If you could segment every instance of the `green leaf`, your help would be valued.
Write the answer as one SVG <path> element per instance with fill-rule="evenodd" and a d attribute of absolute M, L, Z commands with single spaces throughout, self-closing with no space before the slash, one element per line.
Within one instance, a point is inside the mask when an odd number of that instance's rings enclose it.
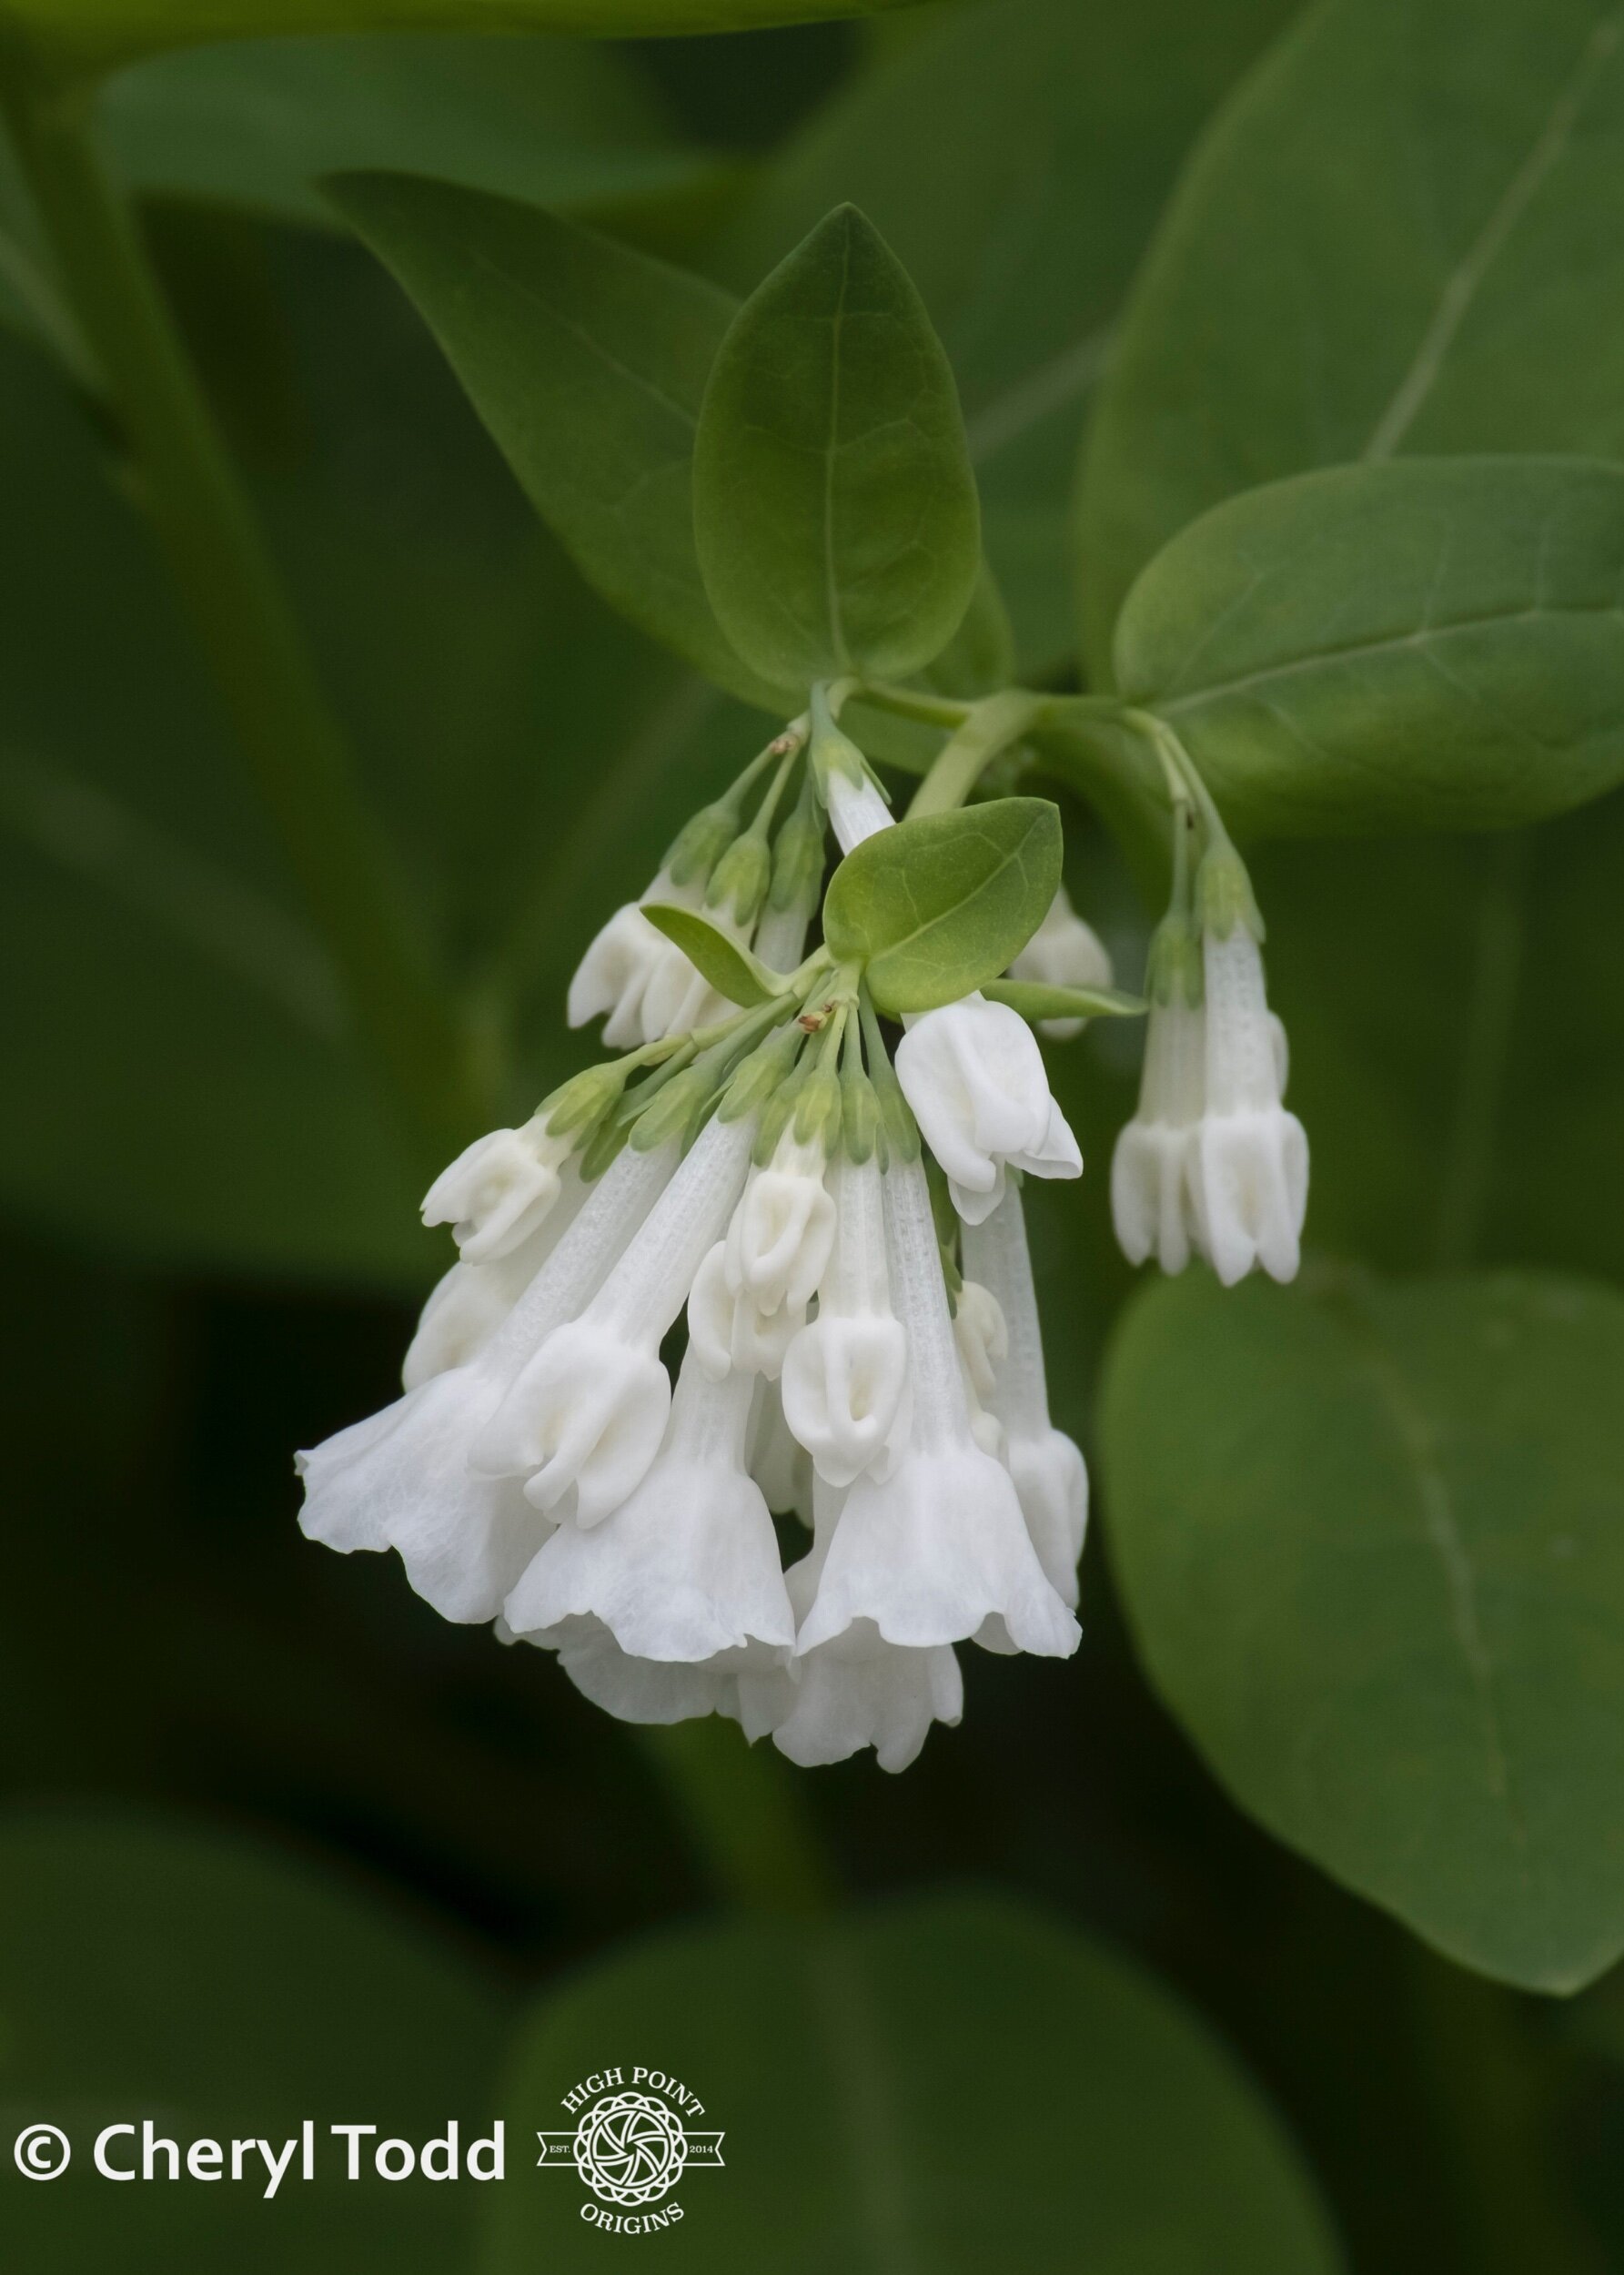
<path fill-rule="evenodd" d="M 1270 995 L 1293 1036 L 1292 1101 L 1313 1138 L 1316 1237 L 1383 1266 L 1534 1263 L 1624 1278 L 1624 1187 L 1616 1175 L 1619 1129 L 1624 1127 L 1624 959 L 1619 953 L 1618 878 L 1624 870 L 1624 794 L 1617 793 L 1583 812 L 1510 835 L 1260 848 L 1252 869 L 1267 917 Z"/>
<path fill-rule="evenodd" d="M 0 1206 L 91 1249 L 189 1269 L 421 1289 L 445 1262 L 442 1239 L 422 1231 L 396 1126 L 374 1096 L 326 961 L 290 892 L 145 531 L 106 478 L 104 444 L 37 359 L 0 339 L 0 488 L 30 542 L 0 550 L 0 960 L 30 983 L 0 991 L 0 1047 L 10 1082 L 0 1137 Z M 560 1016 L 570 972 L 598 925 L 644 885 L 692 804 L 720 792 L 761 742 L 760 722 L 668 665 L 588 594 L 517 493 L 423 336 L 382 276 L 360 268 L 337 300 L 319 275 L 292 309 L 329 359 L 308 451 L 275 467 L 260 501 L 326 677 L 356 733 L 368 794 L 395 841 L 428 927 L 464 945 L 511 1028 L 510 1080 L 498 1119 L 521 1113 L 580 1062 Z M 382 399 L 397 405 L 387 467 L 370 454 Z"/>
<path fill-rule="evenodd" d="M 826 943 L 838 962 L 862 962 L 875 1005 L 890 1014 L 921 1011 L 953 1001 L 1001 976 L 1044 918 L 1060 881 L 1063 845 L 1059 811 L 1046 800 L 1012 798 L 903 822 L 863 841 L 838 865 L 826 894 L 822 921 Z"/>
<path fill-rule="evenodd" d="M 540 2002 L 522 2030 L 506 2097 L 511 2136 L 576 2122 L 561 2098 L 612 2061 L 657 2063 L 703 2103 L 695 2128 L 721 2130 L 722 2171 L 690 2170 L 681 2185 L 681 2219 L 657 2238 L 661 2262 L 675 2270 L 770 2265 L 777 2270 L 915 2269 L 947 2275 L 1018 2266 L 1025 2275 L 1330 2275 L 1340 2256 L 1299 2165 L 1253 2087 L 1171 1996 L 1090 1939 L 994 1898 L 936 1899 L 824 1926 L 790 1922 L 708 1926 L 669 1935 L 599 1967 Z M 484 2275 L 601 2266 L 605 2239 L 580 2217 L 586 2197 L 568 2169 L 486 2196 Z"/>
<path fill-rule="evenodd" d="M 8 0 L 7 17 L 61 69 L 96 75 L 157 49 L 259 35 L 381 31 L 504 34 L 535 31 L 604 38 L 677 35 L 744 30 L 852 14 L 854 0 Z M 902 5 L 902 0 L 865 0 L 871 9 Z"/>
<path fill-rule="evenodd" d="M 1624 1299 L 1595 1284 L 1537 1275 L 1440 1279 L 1387 1287 L 1329 1273 L 1314 1286 L 1285 1292 L 1254 1282 L 1228 1294 L 1201 1275 L 1144 1293 L 1117 1330 L 1103 1393 L 1101 1451 L 1114 1560 L 1150 1677 L 1237 1801 L 1268 1827 L 1459 1962 L 1533 1989 L 1571 1991 L 1624 1952 L 1624 1839 L 1613 1798 L 1624 1775 L 1624 1539 L 1616 1518 L 1624 1457 Z"/>
<path fill-rule="evenodd" d="M 502 2023 L 496 1997 L 459 1956 L 337 1880 L 253 1845 L 164 1819 L 90 1812 L 11 1816 L 0 1828 L 0 2005 L 5 2018 L 6 2104 L 30 2123 L 55 2123 L 69 2136 L 74 2161 L 55 2186 L 5 2189 L 6 2255 L 17 2265 L 116 2265 L 130 2271 L 226 2264 L 258 2275 L 294 2264 L 314 2275 L 345 2275 L 381 2250 L 395 2267 L 432 2275 L 470 2264 L 478 2186 L 392 2187 L 371 2173 L 350 2184 L 331 2123 L 369 2122 L 417 2143 L 445 2135 L 448 2117 L 459 2118 L 462 2141 L 488 2137 Z M 308 2118 L 317 2126 L 316 2178 L 303 2182 L 295 2165 L 268 2205 L 257 2151 L 241 2183 L 112 2186 L 94 2169 L 91 2145 L 103 2125 L 149 2117 L 183 2156 L 194 2139 L 233 2138 L 266 2138 L 277 2151 Z M 132 2143 L 126 2135 L 110 2150 L 127 2164 Z"/>
<path fill-rule="evenodd" d="M 673 942 L 717 991 L 733 1003 L 747 1007 L 760 1006 L 784 990 L 783 977 L 772 972 L 749 951 L 698 912 L 671 905 L 644 903 L 641 913 L 655 928 Z"/>
<path fill-rule="evenodd" d="M 1144 1015 L 1149 1006 L 1141 997 L 1110 988 L 1084 988 L 1001 979 L 983 983 L 982 991 L 990 1000 L 1004 1003 L 1029 1021 L 1056 1018 L 1091 1018 L 1098 1016 L 1135 1016 Z"/>
<path fill-rule="evenodd" d="M 682 191 L 709 163 L 678 144 L 644 85 L 619 50 L 555 39 L 398 36 L 378 33 L 327 38 L 243 40 L 156 56 L 111 78 L 100 98 L 100 125 L 113 167 L 133 189 L 170 198 L 204 199 L 328 230 L 335 214 L 315 185 L 333 172 L 364 169 L 410 172 L 557 207 L 592 208 Z"/>
<path fill-rule="evenodd" d="M 779 689 L 743 664 L 719 626 L 700 576 L 693 535 L 692 454 L 701 394 L 735 304 L 703 280 L 545 212 L 483 194 L 398 176 L 347 177 L 328 186 L 333 199 L 412 297 L 528 495 L 601 596 L 720 685 L 781 715 L 804 703 L 804 686 L 787 682 Z"/>
<path fill-rule="evenodd" d="M 956 377 L 982 500 L 984 543 L 1014 618 L 1023 675 L 1044 682 L 1075 655 L 1068 513 L 1083 416 L 1097 385 L 1121 303 L 1184 155 L 1206 114 L 1289 12 L 1284 0 L 1141 0 L 1130 8 L 1079 5 L 1079 0 L 998 0 L 998 5 L 933 11 L 903 48 L 848 79 L 767 165 L 717 252 L 718 275 L 737 290 L 748 290 L 842 199 L 852 199 L 872 218 L 913 278 L 942 336 Z M 887 28 L 913 31 L 913 14 L 883 19 Z"/>
<path fill-rule="evenodd" d="M 1327 470 L 1247 492 L 1211 511 L 1170 542 L 1137 581 L 1119 619 L 1115 654 L 1119 690 L 1175 724 L 1226 812 L 1248 830 L 1284 834 L 1508 825 L 1561 811 L 1599 794 L 1624 776 L 1624 470 L 1585 460 L 1456 458 Z"/>
<path fill-rule="evenodd" d="M 798 686 L 853 671 L 877 677 L 904 677 L 927 664 L 953 636 L 970 603 L 980 563 L 978 508 L 952 372 L 916 289 L 871 224 L 852 207 L 832 212 L 744 303 L 721 347 L 706 390 L 694 453 L 694 530 L 705 585 L 721 622 L 738 652 L 772 682 Z"/>
<path fill-rule="evenodd" d="M 1624 56 L 1612 8 L 1599 0 L 1334 0 L 1308 10 L 1223 113 L 1184 177 L 1124 321 L 1086 451 L 1078 539 L 1091 667 L 1106 669 L 1114 619 L 1135 574 L 1173 532 L 1225 495 L 1316 465 L 1411 452 L 1558 451 L 1624 458 L 1624 186 L 1614 155 L 1624 128 Z"/>

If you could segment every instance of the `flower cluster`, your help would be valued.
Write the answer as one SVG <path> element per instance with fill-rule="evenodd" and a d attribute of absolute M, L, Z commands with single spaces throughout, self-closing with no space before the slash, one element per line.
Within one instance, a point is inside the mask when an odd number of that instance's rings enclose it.
<path fill-rule="evenodd" d="M 869 1748 L 895 1771 L 963 1707 L 959 1644 L 1059 1657 L 1073 1652 L 1088 1483 L 1080 1450 L 1052 1423 L 1021 1190 L 1024 1178 L 1075 1178 L 1083 1165 L 1029 1024 L 993 989 L 904 1016 L 889 1038 L 862 972 L 807 939 L 822 890 L 830 826 L 843 854 L 892 824 L 883 793 L 821 699 L 678 836 L 643 902 L 620 908 L 589 947 L 569 992 L 571 1024 L 600 1016 L 617 1056 L 566 1082 L 525 1124 L 478 1138 L 433 1182 L 424 1221 L 450 1226 L 459 1256 L 425 1304 L 394 1405 L 300 1455 L 306 1533 L 340 1551 L 398 1551 L 413 1587 L 443 1614 L 551 1653 L 583 1694 L 624 1720 L 662 1724 L 715 1712 L 805 1765 Z M 1266 1008 L 1250 896 L 1215 847 L 1155 942 L 1145 1095 L 1115 1161 L 1112 1197 L 1125 1248 L 1176 1270 L 1195 1248 L 1228 1280 L 1251 1266 L 1294 1269 L 1306 1166 L 1299 1126 L 1280 1108 L 1281 1041 Z M 1106 986 L 1109 961 L 1061 892 L 1013 970 L 1049 990 Z"/>

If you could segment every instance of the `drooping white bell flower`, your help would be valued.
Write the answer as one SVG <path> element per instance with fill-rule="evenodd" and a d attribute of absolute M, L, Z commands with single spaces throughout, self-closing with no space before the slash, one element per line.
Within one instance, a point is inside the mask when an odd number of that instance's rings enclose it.
<path fill-rule="evenodd" d="M 755 1124 L 748 1117 L 710 1121 L 642 1223 L 637 1237 L 580 1316 L 557 1328 L 522 1370 L 472 1451 L 473 1465 L 488 1475 L 525 1477 L 525 1495 L 536 1506 L 590 1527 L 621 1504 L 640 1484 L 660 1448 L 670 1408 L 671 1384 L 659 1358 L 659 1345 L 681 1309 L 701 1260 L 723 1230 L 743 1184 Z"/>
<path fill-rule="evenodd" d="M 433 1375 L 470 1360 L 498 1330 L 593 1190 L 580 1178 L 578 1159 L 573 1159 L 562 1169 L 559 1197 L 540 1225 L 518 1246 L 489 1263 L 458 1262 L 440 1279 L 426 1301 L 402 1366 L 403 1388 L 412 1390 Z"/>
<path fill-rule="evenodd" d="M 517 1634 L 502 1617 L 494 1623 L 498 1639 L 507 1644 L 524 1643 L 552 1651 L 570 1681 L 590 1703 L 621 1721 L 646 1725 L 666 1725 L 718 1713 L 737 1714 L 738 1687 L 736 1671 L 730 1666 L 660 1662 L 640 1658 L 624 1651 L 606 1627 L 594 1616 L 569 1618 L 548 1637 Z"/>
<path fill-rule="evenodd" d="M 427 1227 L 450 1223 L 462 1261 L 470 1264 L 490 1263 L 509 1254 L 539 1229 L 560 1196 L 561 1170 L 575 1149 L 576 1137 L 550 1135 L 545 1118 L 539 1115 L 519 1128 L 498 1128 L 475 1140 L 439 1175 L 424 1198 L 420 1213 Z"/>
<path fill-rule="evenodd" d="M 1004 1458 L 1014 1479 L 1029 1533 L 1048 1580 L 1067 1604 L 1074 1608 L 1078 1600 L 1077 1569 L 1085 1533 L 1088 1497 L 1086 1469 L 1079 1447 L 1051 1423 L 1039 1318 L 1020 1192 L 1012 1185 L 996 1211 L 979 1227 L 966 1228 L 963 1238 L 964 1263 L 994 1299 L 1007 1331 L 989 1398 L 1005 1432 Z"/>
<path fill-rule="evenodd" d="M 729 1007 L 678 947 L 648 922 L 639 903 L 628 903 L 616 911 L 591 941 L 570 982 L 567 998 L 567 1022 L 573 1029 L 607 1012 L 602 1039 L 612 1048 L 626 1049 L 687 1031 L 725 1016 Z M 703 885 L 677 885 L 663 869 L 653 879 L 641 900 L 697 910 L 703 905 Z M 711 921 L 738 939 L 744 935 L 725 910 L 708 911 Z"/>
<path fill-rule="evenodd" d="M 896 1074 L 921 1131 L 948 1178 L 955 1208 L 965 1222 L 978 1222 L 998 1206 L 1006 1165 L 1048 1178 L 1080 1176 L 1083 1162 L 1075 1139 L 1051 1094 L 1041 1052 L 1028 1026 L 1014 1010 L 976 993 L 913 1019 L 895 1055 Z"/>
<path fill-rule="evenodd" d="M 971 1279 L 962 1281 L 953 1313 L 953 1331 L 963 1372 L 972 1434 L 983 1451 L 997 1456 L 1004 1451 L 1004 1431 L 994 1404 L 998 1371 L 1008 1353 L 1008 1333 L 1001 1308 L 988 1289 Z"/>
<path fill-rule="evenodd" d="M 1236 921 L 1225 937 L 1208 927 L 1203 937 L 1205 1002 L 1205 1105 L 1188 1154 L 1190 1189 L 1203 1247 L 1222 1283 L 1231 1286 L 1258 1265 L 1278 1281 L 1290 1280 L 1297 1272 L 1308 1178 L 1308 1147 L 1302 1123 L 1281 1102 L 1282 1046 L 1267 1007 L 1261 957 L 1256 939 L 1245 921 Z"/>
<path fill-rule="evenodd" d="M 751 1168 L 743 1193 L 728 1227 L 725 1259 L 727 1283 L 735 1295 L 748 1295 L 759 1312 L 770 1317 L 787 1304 L 803 1312 L 825 1269 L 835 1234 L 835 1205 L 825 1187 L 825 1155 L 822 1139 L 798 1139 L 792 1126 L 783 1129 L 766 1168 Z"/>
<path fill-rule="evenodd" d="M 873 1156 L 860 1165 L 842 1156 L 829 1171 L 836 1229 L 818 1292 L 818 1316 L 794 1337 L 784 1360 L 782 1388 L 783 1412 L 792 1435 L 810 1453 L 819 1475 L 829 1484 L 842 1488 L 868 1470 L 883 1471 L 906 1427 L 907 1337 L 891 1308 L 881 1172 Z"/>
<path fill-rule="evenodd" d="M 933 1720 L 955 1726 L 963 1713 L 963 1680 L 952 1644 L 911 1648 L 885 1641 L 871 1620 L 858 1620 L 831 1640 L 798 1655 L 774 1692 L 765 1681 L 755 1685 L 777 1748 L 800 1767 L 832 1764 L 872 1746 L 882 1769 L 897 1774 L 917 1758 Z M 844 1495 L 820 1482 L 817 1491 L 817 1521 L 812 1551 L 785 1575 L 790 1601 L 803 1623 L 815 1599 Z"/>
<path fill-rule="evenodd" d="M 771 1315 L 762 1312 L 748 1290 L 736 1292 L 729 1281 L 726 1241 L 717 1241 L 701 1262 L 688 1299 L 690 1340 L 706 1370 L 718 1381 L 731 1370 L 772 1380 L 781 1373 L 791 1342 L 804 1322 L 805 1306 L 784 1302 Z"/>
<path fill-rule="evenodd" d="M 1118 1242 L 1129 1261 L 1137 1265 L 1154 1254 L 1164 1272 L 1177 1275 L 1203 1245 L 1191 1182 L 1192 1141 L 1202 1115 L 1205 1091 L 1206 1018 L 1205 1008 L 1176 996 L 1165 1001 L 1153 999 L 1149 1012 L 1140 1096 L 1135 1117 L 1119 1134 L 1113 1155 L 1111 1186 L 1113 1218 Z"/>
<path fill-rule="evenodd" d="M 648 1154 L 622 1153 L 602 1178 L 498 1329 L 466 1363 L 433 1374 L 389 1407 L 296 1457 L 306 1491 L 299 1522 L 306 1535 L 342 1552 L 398 1550 L 413 1588 L 448 1619 L 469 1622 L 490 1620 L 552 1526 L 526 1501 L 514 1480 L 475 1473 L 469 1467 L 470 1451 L 532 1352 L 593 1295 L 631 1240 L 677 1167 L 673 1144 Z"/>
<path fill-rule="evenodd" d="M 1017 1649 L 1067 1656 L 1080 1640 L 1075 1622 L 1042 1572 L 1008 1471 L 977 1446 L 972 1435 L 923 1168 L 914 1161 L 893 1161 L 883 1178 L 893 1300 L 907 1338 L 912 1405 L 911 1436 L 884 1481 L 863 1476 L 852 1485 L 833 1531 L 813 1603 L 799 1635 L 801 1653 L 842 1634 L 857 1620 L 870 1620 L 886 1641 L 923 1649 L 971 1637 L 996 1621 Z"/>
<path fill-rule="evenodd" d="M 1009 976 L 1017 980 L 1073 988 L 1110 988 L 1115 978 L 1110 956 L 1090 925 L 1076 914 L 1064 885 L 1060 885 L 1041 925 L 1009 966 Z M 1054 1040 L 1070 1039 L 1081 1032 L 1085 1021 L 1080 1018 L 1062 1017 L 1037 1021 L 1037 1033 Z"/>
<path fill-rule="evenodd" d="M 515 1633 L 543 1636 L 573 1617 L 595 1616 L 624 1652 L 639 1659 L 698 1663 L 754 1643 L 788 1653 L 795 1634 L 767 1502 L 745 1468 L 745 1441 L 754 1388 L 751 1378 L 735 1372 L 714 1383 L 691 1354 L 682 1368 L 660 1452 L 635 1491 L 599 1525 L 560 1527 L 535 1558 L 509 1597 L 504 1615 Z"/>

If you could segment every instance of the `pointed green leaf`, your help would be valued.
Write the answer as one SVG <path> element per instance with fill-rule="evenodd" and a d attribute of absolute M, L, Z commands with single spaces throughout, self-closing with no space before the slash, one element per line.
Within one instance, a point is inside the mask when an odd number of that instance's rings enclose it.
<path fill-rule="evenodd" d="M 1014 798 L 903 822 L 863 841 L 840 864 L 830 884 L 823 910 L 825 941 L 837 961 L 862 963 L 876 1006 L 892 1015 L 927 1009 L 953 1001 L 1000 976 L 1043 921 L 1061 880 L 1062 833 L 1058 810 L 1045 800 Z"/>
<path fill-rule="evenodd" d="M 1305 834 L 1388 829 L 1501 827 L 1563 811 L 1624 779 L 1624 469 L 1579 460 L 1457 458 L 1329 469 L 1246 492 L 1207 512 L 1167 545 L 1135 584 L 1116 628 L 1115 674 L 1122 693 L 1173 723 L 1229 816 L 1253 832 Z"/>
<path fill-rule="evenodd" d="M 783 977 L 770 971 L 751 953 L 696 911 L 665 904 L 643 904 L 642 914 L 656 929 L 674 943 L 717 991 L 740 1006 L 753 1007 L 785 991 Z"/>
<path fill-rule="evenodd" d="M 933 659 L 954 634 L 972 600 L 980 561 L 978 506 L 952 372 L 916 289 L 874 229 L 854 207 L 832 212 L 748 299 L 722 341 L 706 391 L 694 454 L 695 534 L 707 592 L 732 643 L 764 679 L 799 686 L 854 670 L 876 677 L 906 677 Z"/>
<path fill-rule="evenodd" d="M 1597 1284 L 1532 1274 L 1442 1279 L 1383 1287 L 1349 1275 L 1285 1291 L 1256 1281 L 1228 1292 L 1197 1274 L 1146 1289 L 1125 1318 L 1107 1364 L 1101 1419 L 1102 1471 L 1114 1561 L 1151 1678 L 1236 1798 L 1270 1829 L 1460 1962 L 1536 1990 L 1571 1991 L 1624 1953 L 1624 1565 L 1619 1479 L 1624 1475 L 1624 1298 Z"/>
<path fill-rule="evenodd" d="M 982 991 L 990 1000 L 1004 1003 L 1030 1022 L 1050 1019 L 1144 1016 L 1148 1007 L 1145 998 L 1111 988 L 1083 988 L 1002 978 L 983 983 Z"/>

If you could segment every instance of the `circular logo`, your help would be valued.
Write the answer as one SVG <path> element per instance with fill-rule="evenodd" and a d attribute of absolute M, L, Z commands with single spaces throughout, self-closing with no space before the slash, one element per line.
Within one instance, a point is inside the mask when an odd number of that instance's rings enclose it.
<path fill-rule="evenodd" d="M 624 2092 L 604 2098 L 582 2115 L 575 2136 L 574 2157 L 580 2178 L 600 2199 L 621 2206 L 647 2204 L 666 2194 L 681 2177 L 688 2148 L 681 2121 L 664 2103 L 650 2095 Z"/>
<path fill-rule="evenodd" d="M 17 2136 L 14 2144 L 14 2161 L 19 2173 L 31 2179 L 47 2181 L 61 2176 L 71 2161 L 71 2148 L 66 2136 L 58 2128 L 46 2124 L 36 2124 L 26 2128 Z"/>

